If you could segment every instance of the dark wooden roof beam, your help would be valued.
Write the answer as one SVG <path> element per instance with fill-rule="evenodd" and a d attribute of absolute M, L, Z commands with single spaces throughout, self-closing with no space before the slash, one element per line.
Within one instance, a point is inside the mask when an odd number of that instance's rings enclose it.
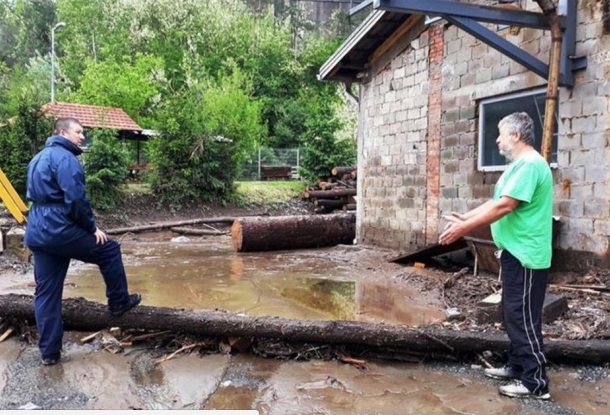
<path fill-rule="evenodd" d="M 449 0 L 374 0 L 374 9 L 410 14 L 410 13 L 441 17 L 499 51 L 540 76 L 548 80 L 549 66 L 538 59 L 479 23 L 483 22 L 516 26 L 521 26 L 545 30 L 550 28 L 550 22 L 544 14 L 540 13 L 465 3 Z M 561 86 L 566 86 L 570 87 L 574 85 L 574 71 L 586 68 L 587 64 L 586 57 L 575 57 L 575 44 L 577 0 L 566 0 L 567 5 L 565 16 L 560 16 L 563 34 L 562 51 L 559 82 Z"/>
<path fill-rule="evenodd" d="M 448 16 L 468 18 L 483 22 L 535 28 L 549 30 L 550 26 L 548 19 L 541 13 L 465 3 L 449 0 L 374 0 L 374 8 L 384 10 L 405 13 L 412 13 L 423 14 L 431 16 Z M 565 27 L 565 19 L 561 18 L 562 29 Z"/>

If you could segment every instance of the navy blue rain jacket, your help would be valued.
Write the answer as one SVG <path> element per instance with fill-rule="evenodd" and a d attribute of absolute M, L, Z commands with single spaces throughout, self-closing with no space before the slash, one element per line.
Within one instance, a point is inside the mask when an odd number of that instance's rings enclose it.
<path fill-rule="evenodd" d="M 29 163 L 27 171 L 27 199 L 33 202 L 28 214 L 27 227 L 24 242 L 27 246 L 36 247 L 68 244 L 88 234 L 93 235 L 96 229 L 93 213 L 88 199 L 85 192 L 85 178 L 84 171 L 77 157 L 83 152 L 79 147 L 64 137 L 60 136 L 51 136 L 46 140 L 45 147 Z"/>

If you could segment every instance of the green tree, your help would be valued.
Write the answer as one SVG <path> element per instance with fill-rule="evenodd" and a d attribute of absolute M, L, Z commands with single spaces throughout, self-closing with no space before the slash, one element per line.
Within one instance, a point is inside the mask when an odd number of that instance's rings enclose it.
<path fill-rule="evenodd" d="M 5 70 L 6 74 L 6 78 L 3 76 L 0 80 L 0 119 L 6 119 L 19 113 L 19 108 L 23 102 L 38 103 L 41 105 L 49 101 L 50 93 L 49 62 L 46 57 L 38 57 L 30 59 L 29 65 L 17 65 L 10 70 Z M 0 67 L 0 74 L 3 70 Z"/>
<path fill-rule="evenodd" d="M 87 191 L 93 207 L 98 209 L 107 210 L 114 209 L 119 203 L 121 198 L 120 187 L 126 182 L 131 158 L 129 152 L 118 139 L 116 131 L 107 129 L 96 129 L 91 132 L 92 140 L 89 151 L 83 155 L 87 184 Z"/>
<path fill-rule="evenodd" d="M 248 82 L 235 67 L 234 72 L 222 78 L 219 84 L 199 84 L 184 90 L 160 112 L 157 130 L 161 133 L 149 142 L 150 159 L 155 167 L 151 176 L 153 191 L 158 195 L 160 202 L 176 208 L 193 200 L 226 198 L 234 191 L 234 182 L 239 172 L 242 160 L 254 147 L 264 132 L 264 127 L 261 123 L 258 104 L 245 93 L 250 89 Z"/>
<path fill-rule="evenodd" d="M 57 94 L 61 98 L 63 92 L 78 90 L 80 86 L 81 77 L 84 73 L 89 59 L 95 62 L 102 62 L 108 60 L 115 62 L 121 62 L 125 56 L 131 57 L 135 55 L 135 50 L 132 46 L 131 27 L 133 20 L 133 3 L 120 0 L 97 0 L 93 1 L 71 0 L 56 0 L 57 14 L 57 20 L 65 22 L 66 26 L 56 32 L 56 47 L 60 69 Z"/>
<path fill-rule="evenodd" d="M 40 110 L 40 102 L 22 100 L 19 105 L 17 115 L 9 120 L 7 124 L 0 128 L 0 151 L 2 155 L 0 167 L 20 195 L 25 196 L 27 165 L 31 159 L 44 145 L 45 140 L 50 134 L 52 130 L 52 120 L 43 114 Z"/>
<path fill-rule="evenodd" d="M 98 62 L 89 59 L 81 80 L 80 87 L 76 92 L 70 95 L 69 101 L 90 104 L 122 108 L 127 114 L 137 121 L 150 114 L 153 99 L 159 94 L 159 87 L 163 82 L 163 63 L 161 58 L 137 54 L 132 64 L 127 58 L 121 62 L 109 60 Z"/>
<path fill-rule="evenodd" d="M 334 166 L 354 165 L 356 158 L 356 146 L 354 140 L 346 139 L 339 140 L 335 137 L 342 126 L 340 120 L 334 116 L 335 109 L 324 101 L 324 97 L 312 95 L 303 97 L 303 105 L 308 105 L 310 118 L 305 121 L 307 131 L 302 138 L 305 151 L 299 173 L 310 183 L 314 183 L 317 178 L 327 176 Z"/>
<path fill-rule="evenodd" d="M 15 52 L 17 58 L 17 62 L 26 63 L 29 59 L 38 56 L 49 55 L 51 47 L 51 30 L 56 22 L 56 9 L 54 0 L 42 0 L 32 1 L 20 0 L 15 3 L 15 14 L 19 24 L 19 28 L 18 41 Z"/>

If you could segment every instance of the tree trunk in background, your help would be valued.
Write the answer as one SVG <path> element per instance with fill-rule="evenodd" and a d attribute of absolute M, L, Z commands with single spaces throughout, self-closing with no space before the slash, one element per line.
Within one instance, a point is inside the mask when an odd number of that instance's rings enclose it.
<path fill-rule="evenodd" d="M 303 249 L 330 246 L 341 244 L 352 244 L 355 237 L 355 214 L 335 214 L 320 216 L 316 215 L 237 218 L 231 228 L 233 247 L 239 252 L 270 251 L 277 250 Z"/>

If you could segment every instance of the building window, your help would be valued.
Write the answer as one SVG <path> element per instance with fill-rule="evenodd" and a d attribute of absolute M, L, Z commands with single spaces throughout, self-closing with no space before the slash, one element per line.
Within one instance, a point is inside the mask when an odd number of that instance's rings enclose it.
<path fill-rule="evenodd" d="M 481 100 L 479 106 L 479 141 L 478 170 L 483 171 L 500 171 L 505 169 L 509 161 L 499 153 L 496 142 L 499 133 L 497 124 L 505 116 L 514 112 L 526 112 L 533 118 L 535 131 L 535 148 L 541 152 L 542 132 L 544 119 L 546 92 L 545 88 L 532 91 Z M 557 122 L 556 122 L 552 141 L 551 156 L 551 165 L 556 165 L 557 157 Z"/>

